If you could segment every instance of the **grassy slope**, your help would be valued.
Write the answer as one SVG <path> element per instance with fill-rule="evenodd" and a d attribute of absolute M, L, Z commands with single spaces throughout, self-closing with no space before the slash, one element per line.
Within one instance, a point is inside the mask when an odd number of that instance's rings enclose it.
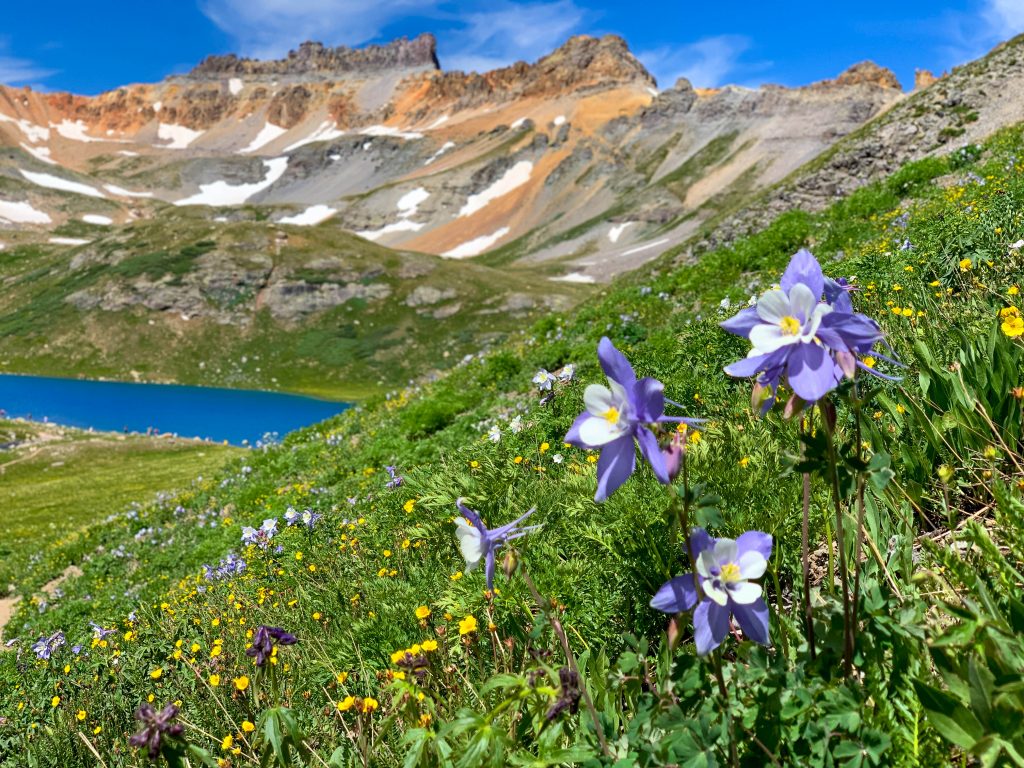
<path fill-rule="evenodd" d="M 57 542 L 68 544 L 78 539 L 83 529 L 112 514 L 118 513 L 134 502 L 146 502 L 160 491 L 172 491 L 187 486 L 197 475 L 216 473 L 227 459 L 240 453 L 238 449 L 183 440 L 85 432 L 80 430 L 16 421 L 0 421 L 0 442 L 18 442 L 16 446 L 0 452 L 0 540 L 0 584 L 17 583 L 27 557 Z"/>
<path fill-rule="evenodd" d="M 499 311 L 508 292 L 541 298 L 557 293 L 570 302 L 587 293 L 586 288 L 549 284 L 543 270 L 509 274 L 475 264 L 395 251 L 362 240 L 328 224 L 313 228 L 288 228 L 289 242 L 275 248 L 274 235 L 280 228 L 256 221 L 218 225 L 191 211 L 168 208 L 155 220 L 130 225 L 73 251 L 45 246 L 24 246 L 0 253 L 0 273 L 8 283 L 0 302 L 0 358 L 7 370 L 27 373 L 93 376 L 295 391 L 329 397 L 360 398 L 433 370 L 447 368 L 465 354 L 522 326 L 536 311 Z M 241 306 L 242 321 L 227 325 L 197 316 L 185 323 L 175 312 L 151 311 L 140 306 L 118 311 L 91 310 L 84 313 L 64 301 L 72 293 L 145 280 L 174 282 L 196 269 L 195 261 L 207 254 L 221 254 L 233 264 L 243 264 L 250 253 L 273 254 L 275 272 L 311 283 L 359 281 L 391 289 L 390 296 L 382 301 L 354 299 L 339 307 L 305 317 L 298 325 L 276 321 L 266 309 L 254 310 L 252 292 L 211 289 L 205 297 L 210 306 L 222 311 Z M 455 288 L 457 297 L 430 307 L 408 307 L 404 300 L 417 287 Z M 450 308 L 458 303 L 458 310 L 440 320 L 421 313 Z M 308 266 L 327 256 L 338 264 L 326 271 Z M 71 258 L 87 259 L 81 267 L 69 269 Z"/>
<path fill-rule="evenodd" d="M 180 497 L 93 528 L 85 576 L 66 585 L 68 597 L 40 615 L 23 610 L 11 628 L 28 640 L 60 627 L 73 639 L 88 639 L 87 618 L 130 632 L 60 673 L 56 664 L 35 663 L 23 679 L 16 673 L 12 654 L 0 662 L 0 677 L 17 690 L 0 708 L 12 749 L 29 750 L 46 765 L 89 760 L 83 747 L 33 728 L 40 723 L 62 734 L 79 706 L 87 713 L 84 728 L 104 723 L 93 742 L 117 765 L 133 764 L 122 756 L 136 701 L 182 699 L 188 720 L 204 727 L 192 737 L 211 749 L 244 718 L 254 719 L 270 700 L 201 685 L 196 678 L 218 673 L 224 681 L 252 669 L 244 654 L 248 628 L 263 622 L 287 627 L 302 638 L 281 669 L 288 699 L 321 756 L 346 743 L 332 706 L 347 693 L 378 696 L 387 712 L 403 685 L 388 683 L 389 653 L 428 637 L 439 638 L 447 677 L 480 681 L 483 670 L 523 669 L 529 641 L 530 614 L 523 580 L 501 581 L 501 594 L 488 599 L 479 574 L 463 575 L 451 528 L 454 498 L 465 495 L 494 524 L 535 505 L 545 531 L 526 540 L 524 559 L 543 592 L 554 597 L 576 647 L 619 650 L 624 630 L 655 636 L 663 620 L 645 607 L 652 589 L 682 565 L 663 528 L 664 495 L 645 471 L 603 505 L 593 505 L 593 457 L 561 446 L 560 438 L 580 408 L 583 384 L 600 380 L 593 349 L 600 335 L 610 335 L 642 373 L 663 379 L 669 396 L 710 421 L 691 451 L 692 473 L 722 498 L 722 534 L 756 526 L 775 535 L 780 580 L 787 593 L 799 558 L 798 483 L 780 476 L 796 438 L 793 424 L 753 418 L 748 408 L 749 383 L 728 380 L 720 367 L 745 353 L 746 345 L 717 329 L 722 298 L 737 303 L 772 284 L 793 250 L 810 245 L 832 275 L 856 275 L 858 308 L 880 319 L 898 355 L 910 364 L 902 385 L 881 385 L 865 437 L 875 451 L 887 446 L 895 454 L 898 493 L 872 498 L 868 527 L 877 542 L 905 542 L 890 552 L 886 566 L 908 591 L 918 569 L 909 552 L 921 522 L 941 519 L 934 467 L 950 462 L 962 478 L 953 498 L 957 515 L 976 510 L 983 468 L 1003 475 L 1007 467 L 982 457 L 987 436 L 948 425 L 943 441 L 929 441 L 917 414 L 942 416 L 935 381 L 965 347 L 985 339 L 990 363 L 971 366 L 965 375 L 996 399 L 1006 424 L 1020 424 L 1020 406 L 1004 394 L 1020 385 L 1021 346 L 998 332 L 995 316 L 1024 270 L 1020 255 L 1006 246 L 1023 235 L 1024 178 L 1014 159 L 1024 142 L 1018 129 L 994 138 L 978 162 L 922 161 L 860 191 L 821 214 L 787 213 L 766 231 L 705 256 L 698 265 L 669 271 L 667 258 L 588 302 L 570 316 L 553 316 L 479 361 L 458 368 L 435 384 L 373 401 L 330 422 L 293 434 L 280 449 L 253 454 Z M 311 534 L 292 527 L 279 534 L 279 556 L 240 547 L 240 527 L 282 515 L 289 506 L 314 508 L 326 517 Z M 528 389 L 536 368 L 550 369 L 577 362 L 579 382 L 565 387 L 544 407 Z M 478 644 L 455 642 L 458 618 L 471 614 L 513 643 L 511 656 L 500 662 L 484 631 Z M 205 583 L 199 565 L 214 564 L 229 551 L 240 552 L 251 564 L 245 574 L 229 582 Z M 28 592 L 82 551 L 55 543 L 25 579 Z M 421 705 L 443 721 L 462 703 L 477 704 L 464 690 L 441 686 Z M 815 541 L 823 531 L 828 496 L 818 490 L 812 508 Z M 881 702 L 908 693 L 880 688 L 862 716 L 879 717 Z M 397 464 L 406 479 L 400 489 L 385 489 L 384 464 Z M 917 378 L 929 364 L 923 348 L 939 362 L 926 398 Z M 382 740 L 378 759 L 389 765 L 400 751 L 393 733 Z M 504 429 L 498 444 L 483 438 L 491 423 Z M 994 385 L 992 359 L 1011 366 Z M 174 639 L 198 649 L 174 659 Z M 524 416 L 521 434 L 508 429 L 513 414 Z M 429 605 L 430 619 L 417 623 L 414 608 Z M 988 179 L 984 185 L 963 180 L 969 169 Z M 111 652 L 118 656 L 117 670 L 105 666 Z M 55 690 L 64 697 L 56 708 L 49 704 Z"/>

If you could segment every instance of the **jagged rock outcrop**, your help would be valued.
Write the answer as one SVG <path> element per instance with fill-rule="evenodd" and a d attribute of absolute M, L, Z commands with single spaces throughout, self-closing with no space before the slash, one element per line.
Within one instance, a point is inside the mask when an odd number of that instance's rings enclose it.
<path fill-rule="evenodd" d="M 217 80 L 227 77 L 270 79 L 284 76 L 329 79 L 340 76 L 373 74 L 393 70 L 439 70 L 440 66 L 436 52 L 436 39 L 432 34 L 426 33 L 411 40 L 404 38 L 382 45 L 372 45 L 356 49 L 341 46 L 332 48 L 317 42 L 305 42 L 282 59 L 269 61 L 241 58 L 234 54 L 207 57 L 181 80 Z"/>
<path fill-rule="evenodd" d="M 916 91 L 928 87 L 939 79 L 930 71 L 926 69 L 915 69 L 915 75 L 914 90 Z"/>
<path fill-rule="evenodd" d="M 864 61 L 853 65 L 843 72 L 833 81 L 825 81 L 819 85 L 851 86 L 858 85 L 868 85 L 899 90 L 903 90 L 901 85 L 893 72 L 887 68 L 881 67 L 870 61 Z"/>

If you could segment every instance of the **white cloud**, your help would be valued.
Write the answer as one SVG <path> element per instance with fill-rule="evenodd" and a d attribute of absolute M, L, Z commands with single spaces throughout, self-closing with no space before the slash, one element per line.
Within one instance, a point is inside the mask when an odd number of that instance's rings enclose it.
<path fill-rule="evenodd" d="M 992 30 L 997 36 L 1006 38 L 1024 31 L 1024 0 L 986 0 L 983 16 L 989 24 Z"/>
<path fill-rule="evenodd" d="M 521 3 L 507 2 L 489 4 L 479 11 L 460 14 L 458 18 L 464 25 L 451 31 L 442 47 L 440 59 L 446 68 L 480 72 L 504 66 L 520 60 L 532 61 L 552 51 L 579 30 L 585 18 L 585 12 L 576 6 L 572 0 L 558 0 L 554 2 Z"/>
<path fill-rule="evenodd" d="M 637 57 L 656 78 L 661 87 L 671 87 L 679 77 L 686 77 L 695 87 L 714 87 L 722 85 L 742 75 L 770 67 L 768 62 L 748 63 L 741 61 L 743 54 L 751 47 L 751 39 L 741 35 L 720 35 L 701 39 L 695 42 L 678 46 L 666 46 L 638 53 Z"/>
<path fill-rule="evenodd" d="M 412 13 L 429 13 L 434 6 L 433 0 L 202 0 L 200 7 L 211 20 L 239 43 L 243 55 L 261 58 L 279 58 L 305 41 L 314 40 L 333 45 L 357 45 L 378 37 L 389 23 Z"/>
<path fill-rule="evenodd" d="M 328 45 L 359 45 L 382 38 L 390 24 L 410 16 L 433 18 L 442 23 L 439 57 L 445 68 L 483 71 L 507 65 L 518 60 L 532 60 L 551 51 L 580 29 L 586 13 L 575 5 L 574 0 L 541 0 L 530 2 L 476 0 L 473 4 L 459 3 L 457 13 L 446 0 L 201 0 L 200 7 L 211 20 L 234 39 L 243 55 L 260 58 L 279 58 L 306 40 L 321 41 Z"/>
<path fill-rule="evenodd" d="M 43 68 L 28 60 L 9 55 L 9 46 L 7 40 L 0 38 L 0 84 L 11 85 L 34 84 L 54 74 L 55 70 Z"/>

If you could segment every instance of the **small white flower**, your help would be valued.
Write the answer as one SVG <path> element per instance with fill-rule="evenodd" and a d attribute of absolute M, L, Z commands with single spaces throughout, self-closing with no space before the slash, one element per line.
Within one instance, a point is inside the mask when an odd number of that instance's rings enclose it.
<path fill-rule="evenodd" d="M 533 377 L 532 382 L 542 391 L 551 391 L 554 379 L 553 375 L 544 369 L 540 369 L 537 374 Z"/>
<path fill-rule="evenodd" d="M 509 430 L 514 434 L 518 434 L 522 432 L 524 428 L 523 421 L 521 415 L 517 415 L 509 422 Z"/>
<path fill-rule="evenodd" d="M 575 372 L 575 366 L 572 364 L 566 364 L 557 374 L 558 379 L 563 383 L 567 383 L 573 380 Z"/>
<path fill-rule="evenodd" d="M 557 464 L 561 464 L 564 460 L 562 454 L 558 453 L 552 456 L 552 461 Z"/>
<path fill-rule="evenodd" d="M 496 425 L 492 425 L 488 431 L 487 437 L 491 442 L 496 443 L 500 442 L 501 438 L 501 432 L 500 428 Z"/>

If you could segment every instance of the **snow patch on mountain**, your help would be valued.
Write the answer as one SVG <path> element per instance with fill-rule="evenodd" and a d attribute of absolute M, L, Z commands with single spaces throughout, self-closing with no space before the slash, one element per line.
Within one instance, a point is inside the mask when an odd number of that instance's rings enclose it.
<path fill-rule="evenodd" d="M 486 250 L 508 234 L 510 230 L 509 227 L 503 227 L 489 235 L 485 235 L 475 238 L 460 245 L 455 248 L 441 254 L 443 256 L 447 258 L 459 259 L 466 258 L 478 255 Z"/>
<path fill-rule="evenodd" d="M 159 123 L 157 133 L 158 139 L 169 143 L 161 146 L 168 149 L 185 149 L 201 136 L 205 132 L 193 130 L 181 125 Z"/>
<path fill-rule="evenodd" d="M 37 210 L 28 202 L 21 202 L 0 200 L 0 219 L 12 223 L 39 224 L 47 224 L 52 223 L 52 219 L 47 213 Z"/>
<path fill-rule="evenodd" d="M 18 169 L 22 176 L 33 184 L 47 188 L 101 198 L 107 197 L 101 191 L 88 185 L 43 173 L 40 173 Z"/>
<path fill-rule="evenodd" d="M 286 156 L 262 161 L 268 172 L 262 181 L 246 184 L 232 185 L 225 181 L 220 180 L 207 184 L 201 184 L 199 193 L 174 202 L 175 206 L 198 205 L 223 206 L 240 205 L 256 194 L 268 188 L 281 178 L 287 169 L 289 160 Z"/>
<path fill-rule="evenodd" d="M 306 145 L 317 142 L 334 140 L 344 135 L 344 131 L 338 129 L 336 123 L 329 121 L 325 121 L 308 136 L 288 146 L 283 151 L 287 153 Z"/>
<path fill-rule="evenodd" d="M 319 204 L 308 207 L 303 211 L 295 215 L 282 218 L 278 223 L 302 226 L 314 226 L 325 221 L 335 214 L 337 210 L 326 205 Z"/>
<path fill-rule="evenodd" d="M 257 135 L 253 139 L 248 146 L 240 150 L 240 153 L 249 153 L 254 152 L 279 138 L 287 132 L 287 129 L 281 127 L 269 122 L 267 122 Z"/>
<path fill-rule="evenodd" d="M 520 161 L 507 170 L 500 179 L 495 182 L 489 187 L 478 194 L 470 195 L 466 203 L 460 210 L 456 217 L 463 217 L 471 215 L 482 209 L 494 200 L 507 194 L 526 183 L 529 179 L 533 169 L 533 163 L 529 161 Z"/>

